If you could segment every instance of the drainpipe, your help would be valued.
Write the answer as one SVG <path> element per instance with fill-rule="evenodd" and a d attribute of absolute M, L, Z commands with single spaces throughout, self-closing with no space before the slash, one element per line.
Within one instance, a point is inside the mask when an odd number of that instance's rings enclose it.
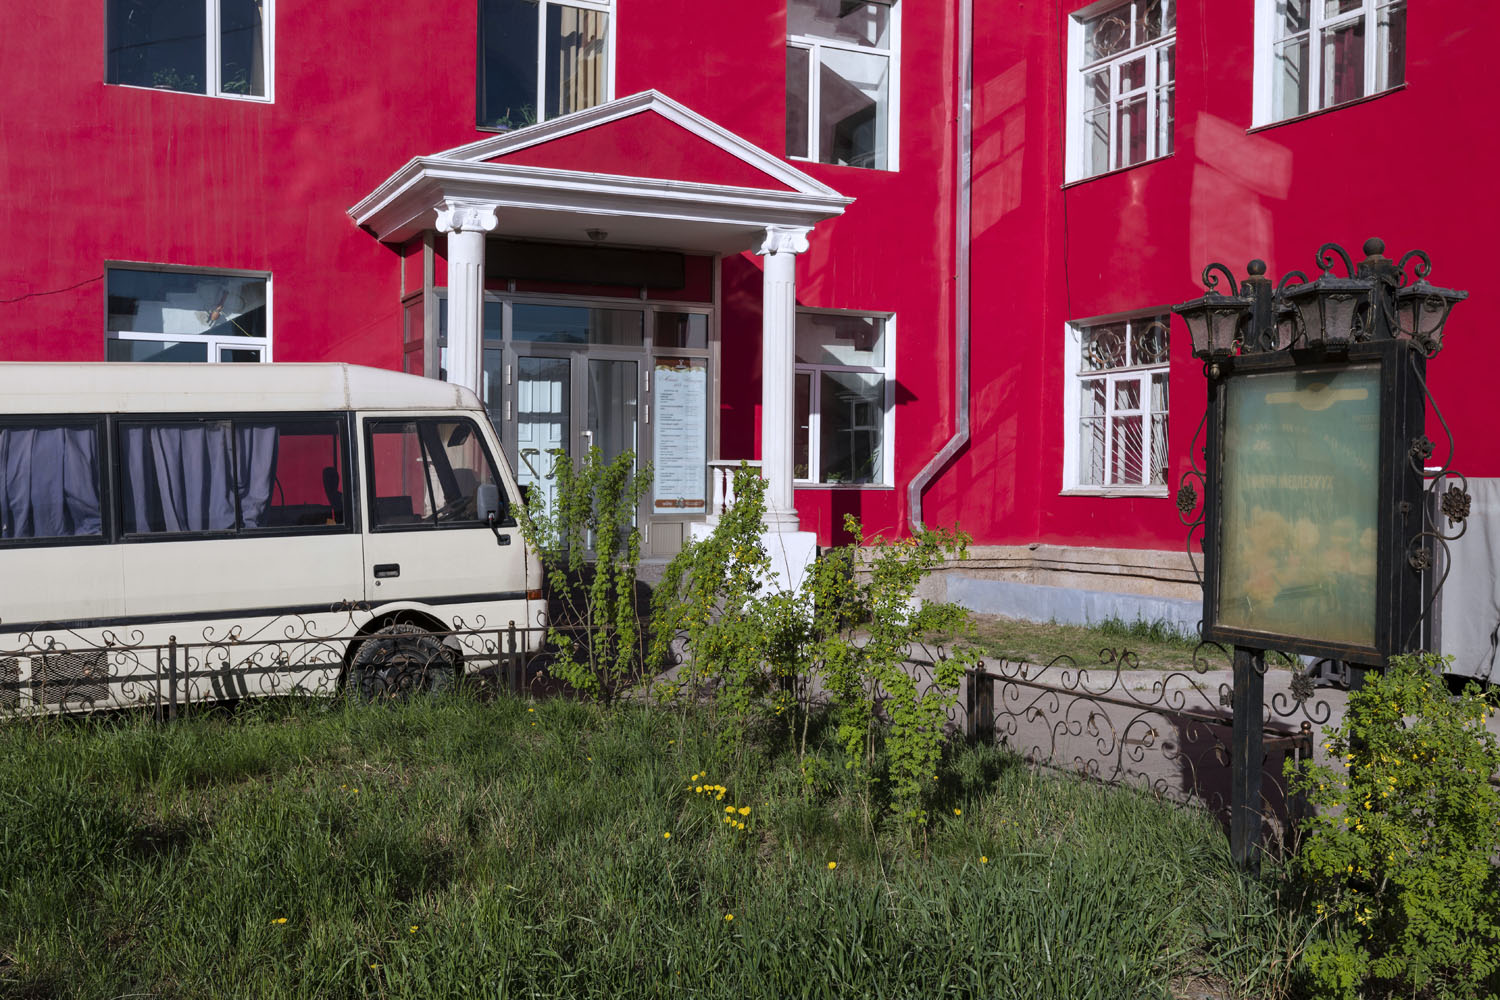
<path fill-rule="evenodd" d="M 908 487 L 909 524 L 914 533 L 924 530 L 922 511 L 923 495 L 932 480 L 968 443 L 970 436 L 970 368 L 971 228 L 973 57 L 973 18 L 974 0 L 959 0 L 959 37 L 960 81 L 958 195 L 955 213 L 956 250 L 955 355 L 955 401 L 957 417 L 954 434 L 911 481 Z"/>

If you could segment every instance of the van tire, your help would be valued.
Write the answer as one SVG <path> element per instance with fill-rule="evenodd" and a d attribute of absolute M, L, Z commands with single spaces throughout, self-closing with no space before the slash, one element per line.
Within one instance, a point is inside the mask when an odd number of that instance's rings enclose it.
<path fill-rule="evenodd" d="M 403 623 L 386 626 L 364 640 L 350 663 L 347 687 L 353 699 L 364 702 L 405 700 L 415 694 L 448 691 L 456 686 L 457 674 L 451 655 L 432 634 L 417 626 Z"/>

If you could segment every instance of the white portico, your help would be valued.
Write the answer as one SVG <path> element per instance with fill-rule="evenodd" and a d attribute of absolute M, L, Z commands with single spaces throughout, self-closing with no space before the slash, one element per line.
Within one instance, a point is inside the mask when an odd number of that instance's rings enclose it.
<path fill-rule="evenodd" d="M 781 536 L 800 532 L 793 500 L 794 372 L 797 256 L 808 249 L 818 223 L 841 214 L 851 201 L 799 170 L 658 93 L 647 92 L 408 162 L 348 212 L 356 223 L 384 243 L 401 246 L 428 233 L 446 237 L 446 378 L 482 392 L 486 369 L 486 295 L 487 257 L 500 240 L 562 252 L 575 246 L 581 261 L 590 246 L 708 255 L 715 261 L 750 251 L 760 257 L 763 271 L 762 340 L 761 470 L 767 482 L 767 531 Z"/>

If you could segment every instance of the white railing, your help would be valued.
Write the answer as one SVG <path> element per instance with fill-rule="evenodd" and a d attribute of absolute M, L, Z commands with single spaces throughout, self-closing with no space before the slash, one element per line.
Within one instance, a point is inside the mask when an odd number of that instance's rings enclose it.
<path fill-rule="evenodd" d="M 734 484 L 734 475 L 742 463 L 742 459 L 709 461 L 708 465 L 710 477 L 710 498 L 708 512 L 710 518 L 716 517 L 730 506 L 735 501 Z M 760 470 L 762 462 L 758 461 L 744 461 L 744 464 L 753 469 Z"/>

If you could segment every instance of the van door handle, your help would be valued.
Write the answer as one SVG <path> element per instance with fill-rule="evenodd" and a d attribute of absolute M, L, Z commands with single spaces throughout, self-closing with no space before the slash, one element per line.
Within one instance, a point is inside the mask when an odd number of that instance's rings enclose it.
<path fill-rule="evenodd" d="M 396 563 L 388 563 L 384 564 L 375 564 L 373 568 L 373 576 L 378 579 L 399 577 L 400 573 L 400 566 Z"/>

